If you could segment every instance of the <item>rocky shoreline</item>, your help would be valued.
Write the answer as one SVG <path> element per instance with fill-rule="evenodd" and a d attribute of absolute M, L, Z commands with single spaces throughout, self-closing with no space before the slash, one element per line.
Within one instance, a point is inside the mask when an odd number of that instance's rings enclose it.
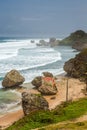
<path fill-rule="evenodd" d="M 76 56 L 75 58 L 71 59 L 67 62 L 66 62 L 64 66 L 64 69 L 67 73 L 67 77 L 66 75 L 54 76 L 52 73 L 48 72 L 43 72 L 43 76 L 38 76 L 33 79 L 31 83 L 29 83 L 23 84 L 24 80 L 25 80 L 20 73 L 16 70 L 12 70 L 6 74 L 5 78 L 4 78 L 2 83 L 3 87 L 13 89 L 21 94 L 21 101 L 18 105 L 21 107 L 20 110 L 9 112 L 5 115 L 1 117 L 0 118 L 0 128 L 3 129 L 9 126 L 24 116 L 25 116 L 33 112 L 33 111 L 42 110 L 51 110 L 58 106 L 59 105 L 64 102 L 77 100 L 80 98 L 86 97 L 87 89 L 87 49 L 85 49 L 77 55 Z M 68 88 L 68 94 L 67 91 L 67 86 Z M 16 115 L 17 113 L 17 117 Z M 29 89 L 30 88 L 32 89 Z"/>
<path fill-rule="evenodd" d="M 47 100 L 47 101 L 49 104 L 49 108 L 50 110 L 55 108 L 58 105 L 65 101 L 66 101 L 66 87 L 67 77 L 65 76 L 56 76 L 56 80 L 58 89 L 58 93 L 55 95 L 42 96 Z M 85 95 L 82 90 L 84 90 L 85 84 L 85 83 L 78 80 L 79 79 L 70 78 L 69 81 L 69 94 L 68 96 L 69 100 L 79 100 L 77 99 L 85 97 Z M 0 125 L 1 129 L 5 129 L 7 127 L 11 125 L 16 121 L 22 118 L 24 115 L 22 108 L 22 106 L 21 109 L 17 110 L 13 112 L 10 112 L 5 115 L 1 117 L 0 118 Z M 39 94 L 41 92 L 36 91 L 38 90 L 33 88 L 31 89 L 26 89 L 26 87 L 30 85 L 30 83 L 26 83 L 28 84 L 23 84 L 23 85 L 25 88 L 19 88 L 15 90 L 20 93 L 27 92 L 35 94 Z M 21 104 L 19 105 L 21 106 Z"/>

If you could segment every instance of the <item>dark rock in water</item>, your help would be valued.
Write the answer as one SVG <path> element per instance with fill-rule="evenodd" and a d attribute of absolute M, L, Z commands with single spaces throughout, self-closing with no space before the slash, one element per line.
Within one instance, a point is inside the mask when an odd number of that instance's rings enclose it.
<path fill-rule="evenodd" d="M 82 49 L 83 49 L 87 48 L 87 33 L 85 33 L 85 32 L 81 30 L 78 30 L 72 33 L 71 34 L 71 35 L 67 37 L 60 41 L 60 45 L 71 45 L 72 47 L 73 48 L 77 50 L 82 51 Z"/>
<path fill-rule="evenodd" d="M 49 45 L 52 47 L 58 46 L 59 42 L 60 41 L 55 39 L 57 38 L 50 38 L 49 41 Z"/>
<path fill-rule="evenodd" d="M 34 78 L 31 83 L 37 88 L 41 86 L 42 84 L 42 76 L 38 76 Z"/>
<path fill-rule="evenodd" d="M 53 74 L 49 72 L 43 72 L 43 75 L 46 77 L 53 77 Z"/>
<path fill-rule="evenodd" d="M 57 88 L 54 78 L 50 77 L 43 77 L 42 82 L 42 86 L 39 87 L 38 90 L 39 91 L 43 94 L 46 95 L 55 95 L 57 92 Z"/>
<path fill-rule="evenodd" d="M 40 40 L 39 43 L 35 44 L 38 46 L 48 46 L 48 42 L 47 42 L 44 40 Z"/>
<path fill-rule="evenodd" d="M 31 43 L 34 43 L 36 41 L 32 40 L 31 39 Z"/>
<path fill-rule="evenodd" d="M 50 42 L 48 42 L 44 40 L 40 40 L 38 44 L 37 42 L 37 46 L 45 46 L 54 47 L 58 45 L 59 44 L 59 40 L 56 40 L 56 38 L 50 38 L 49 41 Z"/>
<path fill-rule="evenodd" d="M 65 63 L 64 68 L 64 69 L 67 73 L 69 75 L 73 77 L 78 78 L 84 79 L 85 75 L 87 72 L 87 49 L 84 49 L 81 53 L 77 54 L 75 58 L 71 59 Z"/>
<path fill-rule="evenodd" d="M 25 116 L 26 115 L 30 114 L 32 112 L 39 110 L 48 110 L 49 106 L 47 101 L 44 99 L 46 98 L 44 98 L 39 94 L 35 94 L 24 92 L 22 94 L 22 105 Z"/>
<path fill-rule="evenodd" d="M 25 80 L 25 78 L 21 75 L 20 74 L 17 70 L 10 70 L 12 71 L 8 72 L 2 82 L 2 86 L 6 88 L 8 88 L 21 85 Z"/>

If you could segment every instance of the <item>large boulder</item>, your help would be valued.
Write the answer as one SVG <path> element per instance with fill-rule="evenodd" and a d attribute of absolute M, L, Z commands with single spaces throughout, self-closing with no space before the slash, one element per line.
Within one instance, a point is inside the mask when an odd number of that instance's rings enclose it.
<path fill-rule="evenodd" d="M 12 71 L 8 72 L 2 82 L 2 86 L 6 88 L 8 88 L 21 85 L 25 80 L 25 78 L 21 75 L 20 74 L 17 70 L 10 70 Z"/>
<path fill-rule="evenodd" d="M 57 88 L 54 78 L 50 77 L 43 77 L 42 82 L 42 87 L 41 85 L 38 89 L 38 91 L 45 95 L 55 95 L 57 92 Z"/>
<path fill-rule="evenodd" d="M 75 58 L 71 59 L 65 63 L 64 68 L 64 69 L 67 73 L 69 75 L 75 78 L 77 78 L 84 79 L 85 75 L 87 72 L 87 49 L 84 49 L 81 53 L 77 54 Z"/>
<path fill-rule="evenodd" d="M 56 87 L 52 87 L 47 85 L 41 85 L 43 86 L 39 87 L 38 91 L 40 92 L 44 95 L 55 95 L 57 92 L 57 88 Z"/>
<path fill-rule="evenodd" d="M 42 76 L 38 76 L 36 77 L 31 81 L 32 85 L 33 85 L 37 88 L 39 88 L 42 84 Z"/>
<path fill-rule="evenodd" d="M 53 77 L 53 74 L 49 72 L 43 72 L 43 75 L 46 77 Z"/>
<path fill-rule="evenodd" d="M 22 94 L 22 105 L 25 116 L 26 115 L 30 114 L 32 112 L 40 110 L 48 110 L 49 106 L 47 101 L 46 101 L 44 97 L 43 97 L 39 94 L 35 94 L 24 92 Z"/>

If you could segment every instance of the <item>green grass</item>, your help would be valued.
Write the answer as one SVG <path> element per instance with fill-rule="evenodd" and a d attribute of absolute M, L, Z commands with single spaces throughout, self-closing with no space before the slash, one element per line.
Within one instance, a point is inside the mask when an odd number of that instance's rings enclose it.
<path fill-rule="evenodd" d="M 56 108 L 55 110 L 49 111 L 40 111 L 30 114 L 30 115 L 23 118 L 17 122 L 16 122 L 10 127 L 5 130 L 29 130 L 39 127 L 45 126 L 50 124 L 57 123 L 63 121 L 69 120 L 73 120 L 73 119 L 78 117 L 86 113 L 87 111 L 87 98 L 83 98 L 85 99 L 80 99 L 79 101 L 75 101 L 71 103 L 67 104 L 66 103 L 62 105 L 61 106 Z"/>

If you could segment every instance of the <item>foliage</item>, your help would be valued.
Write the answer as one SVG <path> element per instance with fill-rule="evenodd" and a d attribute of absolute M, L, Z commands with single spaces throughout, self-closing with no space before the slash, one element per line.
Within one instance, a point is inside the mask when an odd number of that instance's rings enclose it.
<path fill-rule="evenodd" d="M 39 127 L 45 126 L 51 124 L 56 123 L 67 120 L 71 120 L 84 114 L 87 112 L 87 98 L 83 98 L 85 99 L 80 99 L 79 101 L 75 101 L 68 104 L 65 103 L 55 108 L 57 109 L 50 111 L 40 111 L 29 114 L 31 115 L 26 116 L 18 121 L 19 122 L 16 122 L 10 127 L 5 130 L 29 130 Z"/>
<path fill-rule="evenodd" d="M 60 45 L 71 45 L 75 42 L 77 41 L 85 43 L 83 42 L 87 42 L 87 33 L 85 33 L 85 32 L 81 30 L 77 30 L 76 32 L 72 33 L 71 34 L 71 35 L 65 38 L 61 41 L 60 40 Z"/>

